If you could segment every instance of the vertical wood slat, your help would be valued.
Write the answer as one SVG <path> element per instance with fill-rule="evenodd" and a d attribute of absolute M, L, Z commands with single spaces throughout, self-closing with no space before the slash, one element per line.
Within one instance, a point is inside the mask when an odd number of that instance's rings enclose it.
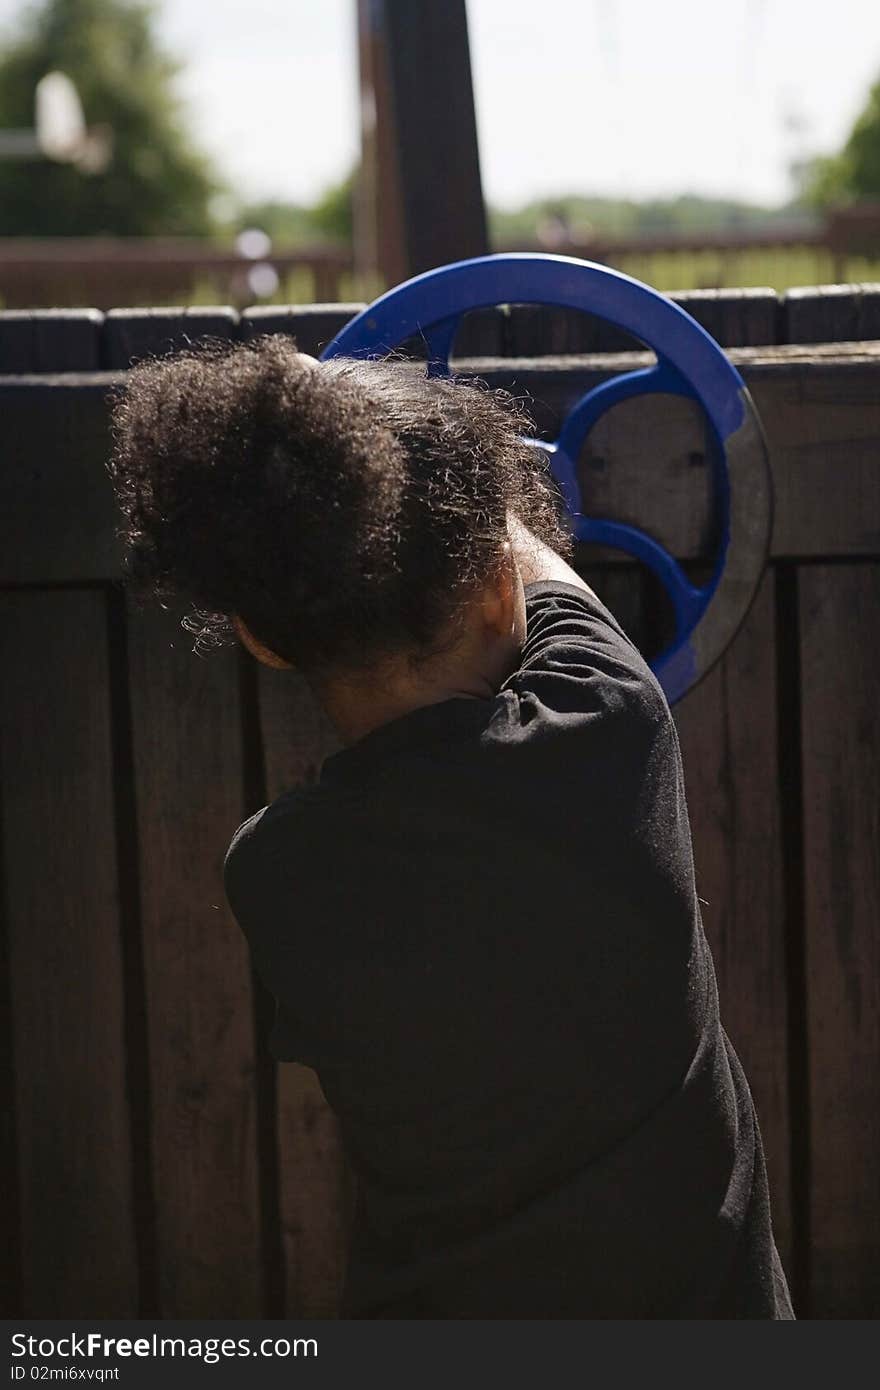
<path fill-rule="evenodd" d="M 783 1263 L 791 1278 L 793 1251 L 793 1222 L 789 1102 L 788 1001 L 782 829 L 784 787 L 780 787 L 777 736 L 775 577 L 768 571 L 749 615 L 721 662 L 674 710 L 681 746 L 693 843 L 697 889 L 716 968 L 722 1021 L 744 1066 L 754 1099 L 766 1157 L 774 1230 Z M 778 300 L 771 289 L 746 292 L 694 292 L 671 296 L 725 347 L 775 343 L 779 328 Z"/>
<path fill-rule="evenodd" d="M 0 310 L 0 373 L 32 373 L 97 370 L 100 365 L 100 330 L 105 316 L 96 309 Z"/>
<path fill-rule="evenodd" d="M 362 303 L 298 306 L 257 306 L 246 310 L 242 313 L 238 331 L 240 340 L 246 342 L 263 335 L 285 333 L 292 336 L 301 352 L 317 357 L 347 323 L 365 307 Z"/>
<path fill-rule="evenodd" d="M 877 1316 L 880 1254 L 880 833 L 880 724 L 877 713 L 880 684 L 877 625 L 880 608 L 880 564 L 802 566 L 799 574 L 802 675 L 802 728 L 807 1006 L 810 1075 L 812 1290 L 815 1316 L 867 1318 Z"/>
<path fill-rule="evenodd" d="M 15 1112 L 16 1067 L 13 1046 L 12 988 L 10 948 L 13 925 L 10 900 L 6 887 L 7 876 L 5 862 L 8 852 L 4 830 L 4 815 L 9 816 L 8 808 L 4 808 L 3 788 L 4 782 L 2 742 L 0 742 L 0 1189 L 5 1195 L 7 1218 L 0 1248 L 0 1304 L 7 1318 L 20 1317 L 23 1311 L 21 1227 L 20 1216 L 21 1209 Z M 0 740 L 8 722 L 5 710 L 0 706 Z M 0 607 L 0 623 L 4 612 Z"/>
<path fill-rule="evenodd" d="M 782 298 L 782 342 L 808 343 L 862 341 L 880 338 L 880 284 L 830 285 L 790 289 Z"/>
<path fill-rule="evenodd" d="M 843 731 L 832 732 L 833 721 L 857 709 L 866 692 L 859 684 L 836 709 L 828 704 L 850 676 L 865 675 L 861 663 L 873 648 L 871 613 L 847 611 L 847 599 L 860 595 L 860 568 L 809 567 L 796 572 L 798 642 L 800 669 L 791 676 L 798 689 L 801 724 L 800 772 L 801 789 L 795 850 L 801 855 L 796 949 L 800 951 L 804 995 L 799 1001 L 798 1066 L 806 1113 L 793 1136 L 809 1250 L 804 1274 L 810 1317 L 857 1316 L 867 1308 L 876 1315 L 878 1301 L 867 1285 L 876 1281 L 880 1246 L 878 1235 L 877 1131 L 864 1128 L 870 1112 L 854 1111 L 877 1068 L 876 1027 L 870 1049 L 870 1026 L 855 1018 L 840 991 L 847 966 L 830 955 L 828 935 L 835 909 L 827 894 L 850 886 L 841 876 L 841 833 L 831 821 L 852 822 L 863 839 L 851 847 L 851 869 L 865 880 L 851 886 L 877 917 L 876 847 L 872 866 L 870 844 L 865 844 L 864 767 L 853 766 L 849 780 L 838 770 L 834 816 L 823 802 L 830 789 L 823 781 L 833 771 L 822 761 L 822 741 L 828 737 L 842 759 L 850 753 Z M 780 340 L 787 343 L 859 340 L 880 336 L 880 289 L 871 285 L 810 287 L 788 291 L 781 303 Z M 853 926 L 856 956 L 848 963 L 849 976 L 869 988 L 877 979 L 877 941 L 861 916 Z M 828 631 L 829 609 L 821 607 L 823 598 L 837 610 L 838 628 Z"/>
<path fill-rule="evenodd" d="M 513 305 L 508 310 L 508 342 L 505 355 L 526 357 L 572 353 L 618 352 L 638 349 L 643 346 L 633 337 L 606 320 L 579 311 L 556 308 L 549 314 L 545 306 Z M 773 344 L 777 341 L 779 302 L 776 293 L 767 287 L 741 291 L 713 290 L 674 293 L 666 296 L 689 314 L 723 347 Z"/>
<path fill-rule="evenodd" d="M 752 1090 L 766 1156 L 774 1227 L 783 1265 L 791 1271 L 792 1227 L 788 1086 L 787 993 L 780 788 L 778 774 L 774 575 L 768 570 L 748 619 L 718 666 L 674 708 L 682 754 L 694 851 L 697 890 L 718 979 L 722 1022 L 742 1062 Z"/>
<path fill-rule="evenodd" d="M 109 369 L 127 368 L 137 361 L 150 356 L 164 357 L 205 339 L 229 340 L 237 335 L 239 314 L 227 305 L 213 308 L 206 307 L 134 309 L 115 309 L 108 311 L 104 319 L 101 349 L 102 365 Z"/>
<path fill-rule="evenodd" d="M 133 756 L 139 844 L 154 1185 L 161 1317 L 259 1317 L 264 1310 L 252 992 L 247 945 L 225 901 L 221 864 L 232 833 L 244 817 L 237 651 L 229 647 L 200 658 L 170 612 L 137 610 L 129 603 L 128 631 Z"/>
<path fill-rule="evenodd" d="M 296 1063 L 277 1064 L 277 1113 L 279 1192 L 285 1274 L 285 1317 L 334 1317 L 338 1312 L 345 1267 L 348 1208 L 353 1181 L 343 1151 L 338 1124 L 323 1095 L 314 1070 Z M 334 732 L 300 676 L 260 668 L 260 705 L 268 798 L 272 800 L 291 788 L 316 780 L 323 758 L 338 746 Z"/>
<path fill-rule="evenodd" d="M 741 289 L 720 289 L 685 291 L 668 296 L 687 312 L 724 348 L 776 344 L 779 330 L 779 299 L 775 291 L 766 286 Z"/>
<path fill-rule="evenodd" d="M 117 868 L 115 852 L 113 768 L 105 596 L 96 591 L 5 593 L 0 601 L 0 638 L 4 675 L 0 691 L 6 882 L 12 995 L 24 1287 L 21 1311 L 29 1317 L 134 1317 L 138 1312 L 137 1259 L 133 1224 Z"/>

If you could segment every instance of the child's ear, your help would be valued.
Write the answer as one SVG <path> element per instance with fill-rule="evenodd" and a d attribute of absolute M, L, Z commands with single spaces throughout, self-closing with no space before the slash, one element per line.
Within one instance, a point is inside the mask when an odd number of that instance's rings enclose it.
<path fill-rule="evenodd" d="M 282 658 L 262 643 L 252 634 L 244 622 L 237 614 L 233 614 L 231 620 L 234 628 L 239 638 L 248 651 L 262 664 L 275 669 L 292 669 L 292 664 Z"/>
<path fill-rule="evenodd" d="M 484 624 L 495 637 L 508 638 L 514 633 L 516 624 L 516 612 L 517 573 L 511 547 L 509 543 L 505 543 L 503 559 L 496 573 L 486 582 L 482 602 L 482 611 Z"/>

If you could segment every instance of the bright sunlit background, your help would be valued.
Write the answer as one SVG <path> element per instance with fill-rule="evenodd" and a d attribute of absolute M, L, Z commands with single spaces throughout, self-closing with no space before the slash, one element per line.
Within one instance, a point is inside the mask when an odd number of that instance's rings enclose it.
<path fill-rule="evenodd" d="M 468 9 L 484 188 L 489 201 L 506 206 L 568 191 L 642 197 L 690 192 L 779 204 L 793 193 L 788 166 L 809 154 L 834 150 L 841 144 L 880 69 L 880 5 L 874 0 L 839 0 L 832 6 L 811 0 L 729 0 L 722 6 L 694 0 L 542 0 L 469 0 Z M 185 64 L 179 80 L 196 136 L 246 198 L 309 201 L 352 166 L 359 147 L 354 0 L 159 0 L 159 37 Z M 22 11 L 21 0 L 0 0 L 0 23 Z"/>
<path fill-rule="evenodd" d="M 802 284 L 880 278 L 880 227 L 850 243 L 830 226 L 840 209 L 880 199 L 880 5 L 877 0 L 729 0 L 723 5 L 683 0 L 468 0 L 467 7 L 483 185 L 492 247 L 584 246 L 659 288 Z M 0 134 L 9 139 L 32 121 L 33 89 L 49 68 L 64 71 L 77 83 L 98 151 L 112 141 L 112 159 L 98 178 L 70 168 L 0 164 L 0 238 L 185 237 L 232 247 L 245 229 L 260 229 L 279 264 L 237 285 L 216 279 L 118 284 L 120 294 L 183 293 L 189 298 L 366 294 L 379 285 L 351 281 L 353 246 L 358 274 L 365 271 L 354 213 L 360 153 L 357 0 L 0 0 Z M 854 123 L 869 120 L 856 161 L 850 157 Z M 27 293 L 49 295 L 45 266 Z M 7 278 L 0 285 L 1 299 L 26 292 Z"/>

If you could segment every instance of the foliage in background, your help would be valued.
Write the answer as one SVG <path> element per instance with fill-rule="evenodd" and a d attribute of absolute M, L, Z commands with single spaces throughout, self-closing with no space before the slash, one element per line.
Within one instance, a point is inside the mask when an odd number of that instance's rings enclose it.
<path fill-rule="evenodd" d="M 686 194 L 673 198 L 641 201 L 572 195 L 532 202 L 516 210 L 489 209 L 490 233 L 495 242 L 508 243 L 519 238 L 532 240 L 555 225 L 575 242 L 592 236 L 635 237 L 676 233 L 755 230 L 784 223 L 788 226 L 811 226 L 813 221 L 811 214 L 798 203 L 769 208 L 734 200 L 709 198 Z"/>
<path fill-rule="evenodd" d="M 49 0 L 25 12 L 16 34 L 0 44 L 0 128 L 23 128 L 33 126 L 35 85 L 50 69 L 62 70 L 78 88 L 88 126 L 105 123 L 113 130 L 114 154 L 108 169 L 92 176 L 70 166 L 39 160 L 0 162 L 0 235 L 43 236 L 74 235 L 208 235 L 212 234 L 211 199 L 221 186 L 206 160 L 191 144 L 174 84 L 180 66 L 161 49 L 154 36 L 154 8 L 141 0 Z"/>
<path fill-rule="evenodd" d="M 642 201 L 572 195 L 536 200 L 514 210 L 489 207 L 490 235 L 494 246 L 508 245 L 518 241 L 532 242 L 556 230 L 576 242 L 593 236 L 624 237 L 681 232 L 731 231 L 758 229 L 782 224 L 807 231 L 816 225 L 816 214 L 797 201 L 775 209 L 735 201 L 683 195 L 675 199 Z M 352 237 L 352 190 L 356 171 L 327 189 L 313 207 L 279 201 L 246 204 L 235 218 L 235 230 L 256 226 L 267 232 L 276 246 L 292 246 L 326 240 L 350 244 Z"/>
<path fill-rule="evenodd" d="M 871 89 L 865 108 L 857 119 L 845 145 L 837 155 L 817 158 L 807 172 L 806 189 L 809 199 L 817 206 L 824 207 L 865 199 L 880 199 L 880 80 Z"/>
<path fill-rule="evenodd" d="M 206 236 L 230 243 L 243 227 L 260 227 L 278 250 L 329 241 L 350 245 L 353 232 L 352 200 L 356 169 L 328 187 L 311 206 L 276 199 L 243 204 L 193 146 L 174 84 L 180 67 L 156 42 L 153 0 L 36 0 L 20 19 L 15 33 L 0 42 L 0 127 L 23 128 L 33 124 L 34 89 L 39 79 L 54 67 L 70 75 L 80 92 L 89 125 L 108 124 L 115 132 L 115 155 L 107 171 L 96 176 L 47 161 L 0 161 L 0 235 L 42 236 L 75 235 Z M 641 201 L 574 194 L 538 199 L 516 209 L 489 208 L 490 236 L 495 248 L 540 242 L 550 247 L 563 241 L 761 230 L 781 224 L 806 231 L 817 227 L 823 207 L 860 198 L 880 198 L 880 82 L 876 83 L 843 149 L 836 155 L 802 162 L 793 172 L 801 194 L 784 206 L 772 208 L 739 201 L 690 195 Z M 766 284 L 788 280 L 789 270 L 779 264 L 744 258 L 717 266 L 704 258 L 686 269 L 694 284 L 727 282 L 737 272 L 745 285 L 763 272 Z M 680 259 L 642 267 L 645 278 L 684 288 L 685 265 Z"/>
<path fill-rule="evenodd" d="M 345 178 L 329 186 L 312 207 L 277 200 L 246 204 L 241 207 L 235 219 L 234 231 L 254 227 L 264 230 L 277 248 L 318 243 L 328 241 L 351 245 L 353 237 L 353 190 L 356 171 L 352 170 Z"/>
<path fill-rule="evenodd" d="M 267 200 L 242 205 L 233 211 L 226 230 L 233 235 L 245 229 L 257 228 L 266 233 L 275 247 L 283 248 L 312 243 L 316 240 L 308 208 L 302 205 L 278 200 Z"/>
<path fill-rule="evenodd" d="M 352 170 L 341 182 L 328 188 L 310 211 L 311 222 L 319 236 L 329 240 L 351 243 L 353 236 L 353 198 L 356 170 Z"/>

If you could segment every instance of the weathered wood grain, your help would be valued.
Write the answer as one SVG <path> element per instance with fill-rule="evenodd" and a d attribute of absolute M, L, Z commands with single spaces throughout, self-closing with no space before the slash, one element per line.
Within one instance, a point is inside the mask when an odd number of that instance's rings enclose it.
<path fill-rule="evenodd" d="M 790 289 L 781 299 L 780 341 L 796 343 L 824 343 L 880 339 L 880 284 L 845 284 Z"/>
<path fill-rule="evenodd" d="M 685 310 L 724 348 L 774 344 L 786 340 L 779 337 L 779 296 L 769 287 L 692 290 L 668 295 L 672 300 Z"/>
<path fill-rule="evenodd" d="M 293 336 L 300 351 L 317 357 L 343 327 L 365 307 L 362 303 L 340 304 L 299 306 L 259 306 L 247 309 L 242 313 L 238 333 L 240 341 L 249 341 L 261 335 L 281 333 Z"/>
<path fill-rule="evenodd" d="M 813 1306 L 821 1317 L 872 1318 L 880 1311 L 880 950 L 880 726 L 878 719 L 880 656 L 877 639 L 880 610 L 880 563 L 858 565 L 802 567 L 799 574 L 802 669 L 802 738 L 807 1009 L 810 1098 L 810 1155 Z"/>
<path fill-rule="evenodd" d="M 0 584 L 94 581 L 118 575 L 122 554 L 114 533 L 120 523 L 106 466 L 110 447 L 106 398 L 110 384 L 108 376 L 59 388 L 33 375 L 25 386 L 6 385 L 7 379 L 0 378 Z"/>
<path fill-rule="evenodd" d="M 871 343 L 840 347 L 730 350 L 749 388 L 766 432 L 775 492 L 775 520 L 770 553 L 777 558 L 876 553 L 880 547 L 880 344 Z M 699 556 L 704 548 L 709 518 L 710 491 L 702 417 L 693 403 L 678 397 L 656 396 L 625 402 L 602 416 L 588 437 L 580 462 L 581 483 L 588 510 L 642 526 L 682 559 Z M 539 428 L 552 437 L 577 397 L 615 372 L 646 364 L 650 359 L 635 353 L 611 358 L 545 359 L 506 363 L 474 362 L 467 366 L 492 384 L 510 386 L 528 398 Z"/>
<path fill-rule="evenodd" d="M 880 549 L 880 344 L 730 350 L 749 386 L 767 433 L 776 502 L 771 554 L 775 559 L 872 554 Z M 113 534 L 119 522 L 106 472 L 108 392 L 122 377 L 110 375 L 0 377 L 0 584 L 115 578 L 120 554 Z M 588 438 L 581 460 L 582 487 L 591 511 L 640 524 L 682 559 L 699 557 L 706 543 L 710 489 L 703 428 L 696 407 L 681 398 L 661 396 L 623 403 L 601 418 Z M 642 354 L 531 360 L 469 359 L 460 368 L 532 398 L 539 427 L 554 432 L 562 415 L 578 396 L 614 371 L 644 363 Z"/>
<path fill-rule="evenodd" d="M 149 356 L 164 356 L 208 338 L 227 340 L 236 337 L 238 326 L 238 313 L 225 305 L 214 308 L 202 307 L 179 308 L 115 309 L 107 311 L 103 327 L 101 349 L 101 366 L 107 369 L 127 368 L 135 362 Z"/>
<path fill-rule="evenodd" d="M 7 594 L 0 596 L 0 649 L 4 674 L 0 689 L 0 754 L 2 765 L 5 872 L 23 1274 L 22 1313 L 29 1318 L 132 1318 L 138 1314 L 138 1279 L 132 1199 L 118 875 L 114 827 L 114 786 L 105 599 L 98 591 Z"/>
<path fill-rule="evenodd" d="M 722 1021 L 744 1066 L 755 1101 L 767 1160 L 774 1225 L 783 1263 L 789 1268 L 791 1252 L 790 1154 L 787 1037 L 787 993 L 781 828 L 781 799 L 776 731 L 777 714 L 774 574 L 768 570 L 752 609 L 732 646 L 711 673 L 674 708 L 685 775 L 698 892 L 704 924 L 716 965 Z"/>
<path fill-rule="evenodd" d="M 596 548 L 576 545 L 573 561 L 574 566 L 618 621 L 631 641 L 649 658 L 658 648 L 658 636 L 646 598 L 645 576 L 637 564 L 624 565 L 591 563 Z"/>
<path fill-rule="evenodd" d="M 0 373 L 90 371 L 100 368 L 100 350 L 103 314 L 95 309 L 77 309 L 25 310 L 0 310 Z"/>
<path fill-rule="evenodd" d="M 513 303 L 499 308 L 480 311 L 486 324 L 494 320 L 500 340 L 496 346 L 487 332 L 482 339 L 475 334 L 459 347 L 459 354 L 519 358 L 573 354 L 618 353 L 641 348 L 636 340 L 604 319 L 576 310 Z M 750 289 L 686 291 L 667 296 L 686 311 L 724 348 L 777 343 L 779 299 L 772 289 Z"/>
<path fill-rule="evenodd" d="M 252 988 L 247 947 L 223 895 L 222 861 L 232 833 L 244 817 L 240 711 L 235 649 L 229 647 L 200 658 L 170 611 L 137 609 L 129 604 L 129 648 L 133 757 L 139 850 L 148 1048 L 152 1105 L 151 1122 L 161 1317 L 260 1317 L 263 1312 L 263 1269 L 258 1181 Z"/>
<path fill-rule="evenodd" d="M 343 1151 L 337 1122 L 326 1101 L 314 1070 L 306 1066 L 287 1061 L 276 1065 L 279 1192 L 285 1274 L 285 1316 L 326 1318 L 337 1315 L 344 1275 L 350 1192 L 353 1182 Z M 261 722 L 265 761 L 267 795 L 271 801 L 289 789 L 316 781 L 323 758 L 339 746 L 333 731 L 300 675 L 261 668 L 259 673 Z"/>

